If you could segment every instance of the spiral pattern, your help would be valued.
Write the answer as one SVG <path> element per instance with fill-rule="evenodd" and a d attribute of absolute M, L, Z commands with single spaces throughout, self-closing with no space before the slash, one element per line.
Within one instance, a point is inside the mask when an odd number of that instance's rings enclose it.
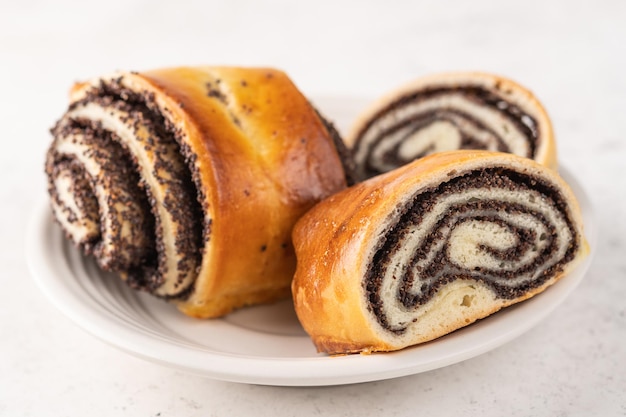
<path fill-rule="evenodd" d="M 205 66 L 166 68 L 140 72 L 119 72 L 75 84 L 70 93 L 70 107 L 52 130 L 54 139 L 47 154 L 46 169 L 53 212 L 64 233 L 84 252 L 94 256 L 102 269 L 114 272 L 134 288 L 143 290 L 175 305 L 185 315 L 200 318 L 219 318 L 238 308 L 272 302 L 288 297 L 296 263 L 291 235 L 295 223 L 309 208 L 353 182 L 349 154 L 333 125 L 322 117 L 286 74 L 278 69 Z"/>
<path fill-rule="evenodd" d="M 48 152 L 46 167 L 53 211 L 69 238 L 89 253 L 93 254 L 102 268 L 116 272 L 129 282 L 131 286 L 143 289 L 164 298 L 181 296 L 194 283 L 202 246 L 202 225 L 198 223 L 200 209 L 196 200 L 190 172 L 186 165 L 173 131 L 160 113 L 149 106 L 150 98 L 123 88 L 114 81 L 88 93 L 87 97 L 74 103 L 52 130 L 54 141 Z"/>
<path fill-rule="evenodd" d="M 370 308 L 383 328 L 400 335 L 423 315 L 425 310 L 418 308 L 433 298 L 441 287 L 456 280 L 479 282 L 491 288 L 499 299 L 515 299 L 544 284 L 562 270 L 579 250 L 580 238 L 568 213 L 566 201 L 559 191 L 540 178 L 526 175 L 502 167 L 473 170 L 435 187 L 418 193 L 408 201 L 395 221 L 388 225 L 386 233 L 381 239 L 384 243 L 373 255 L 365 285 Z"/>
<path fill-rule="evenodd" d="M 348 140 L 353 144 L 352 149 L 359 176 L 367 178 L 389 171 L 432 153 L 461 149 L 477 149 L 510 153 L 537 160 L 548 165 L 555 163 L 551 156 L 546 160 L 545 142 L 552 140 L 550 123 L 539 102 L 520 86 L 508 80 L 503 81 L 496 77 L 485 74 L 477 75 L 463 75 L 452 77 L 435 77 L 420 81 L 417 86 L 411 86 L 376 105 L 369 115 L 365 116 Z"/>

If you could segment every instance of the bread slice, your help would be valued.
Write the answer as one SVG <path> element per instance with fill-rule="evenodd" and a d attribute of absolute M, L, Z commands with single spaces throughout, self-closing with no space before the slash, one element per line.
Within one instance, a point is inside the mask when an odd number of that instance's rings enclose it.
<path fill-rule="evenodd" d="M 431 153 L 461 149 L 478 149 L 512 153 L 532 159 L 544 165 L 555 168 L 557 164 L 556 148 L 551 121 L 543 106 L 533 93 L 515 81 L 493 74 L 478 72 L 455 72 L 434 74 L 417 79 L 394 90 L 374 102 L 357 118 L 346 138 L 346 142 L 352 149 L 358 176 L 363 179 L 386 172 Z"/>
<path fill-rule="evenodd" d="M 579 206 L 571 190 L 555 171 L 528 159 L 511 154 L 485 151 L 452 151 L 431 155 L 361 183 L 330 197 L 314 207 L 296 225 L 293 235 L 298 265 L 292 287 L 295 308 L 300 321 L 319 351 L 334 354 L 397 350 L 434 339 L 481 319 L 505 307 L 532 297 L 567 275 L 588 252 Z"/>

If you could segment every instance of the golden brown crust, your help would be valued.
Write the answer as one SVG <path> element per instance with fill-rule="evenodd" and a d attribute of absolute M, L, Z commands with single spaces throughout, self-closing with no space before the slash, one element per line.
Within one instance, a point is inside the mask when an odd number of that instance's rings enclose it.
<path fill-rule="evenodd" d="M 193 291 L 186 300 L 177 302 L 179 308 L 189 316 L 212 317 L 222 315 L 237 307 L 286 297 L 295 266 L 295 258 L 290 236 L 292 226 L 299 217 L 316 202 L 346 186 L 341 162 L 329 134 L 313 108 L 284 73 L 273 69 L 259 68 L 198 67 L 194 68 L 176 68 L 136 73 L 121 73 L 76 86 L 71 94 L 74 101 L 84 97 L 88 90 L 102 81 L 118 79 L 124 87 L 137 92 L 151 94 L 160 111 L 177 129 L 183 152 L 190 163 L 196 186 L 201 192 L 199 198 L 205 213 L 206 241 L 198 278 Z"/>
<path fill-rule="evenodd" d="M 407 345 L 407 340 L 398 342 L 384 332 L 370 312 L 364 292 L 363 282 L 372 253 L 384 230 L 381 226 L 397 209 L 404 197 L 443 181 L 457 172 L 496 163 L 534 174 L 539 173 L 560 187 L 570 207 L 572 219 L 579 234 L 583 236 L 581 214 L 573 194 L 557 173 L 530 160 L 513 155 L 479 151 L 457 151 L 431 155 L 388 173 L 370 179 L 332 196 L 317 205 L 298 221 L 293 233 L 298 263 L 292 287 L 296 312 L 305 330 L 312 338 L 319 351 L 335 354 L 394 350 L 433 339 L 487 316 L 502 308 L 537 294 L 567 274 L 573 267 L 574 261 L 560 274 L 538 287 L 515 299 L 496 298 L 492 290 L 473 281 L 458 280 L 440 290 L 437 297 L 425 307 L 435 312 L 441 306 L 452 303 L 463 303 L 463 296 L 476 300 L 472 309 L 462 310 L 453 317 L 433 322 L 416 334 Z M 576 259 L 584 257 L 588 250 L 583 238 Z"/>

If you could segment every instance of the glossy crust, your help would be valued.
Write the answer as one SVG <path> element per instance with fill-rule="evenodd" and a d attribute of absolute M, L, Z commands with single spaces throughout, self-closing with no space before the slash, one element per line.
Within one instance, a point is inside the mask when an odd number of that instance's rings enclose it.
<path fill-rule="evenodd" d="M 358 184 L 326 199 L 311 210 L 296 224 L 293 235 L 298 261 L 298 265 L 292 286 L 295 308 L 300 321 L 320 352 L 338 354 L 395 350 L 437 338 L 486 316 L 504 307 L 528 298 L 542 291 L 567 274 L 589 250 L 583 236 L 581 214 L 574 196 L 569 188 L 556 172 L 527 159 L 510 154 L 481 151 L 455 151 L 431 155 L 392 171 Z M 510 167 L 545 178 L 558 186 L 568 202 L 571 217 L 581 238 L 578 252 L 562 273 L 521 297 L 510 299 L 497 299 L 491 289 L 474 281 L 457 280 L 443 287 L 423 308 L 429 312 L 423 316 L 409 337 L 396 336 L 382 328 L 369 310 L 363 283 L 370 260 L 385 230 L 385 223 L 409 196 L 448 179 L 462 171 L 496 164 Z M 449 307 L 449 301 L 456 298 L 462 300 L 464 295 L 474 298 L 472 308 Z"/>
<path fill-rule="evenodd" d="M 291 229 L 296 220 L 316 202 L 346 187 L 342 164 L 327 129 L 307 100 L 283 72 L 272 69 L 213 67 L 167 69 L 137 73 L 121 73 L 76 85 L 71 94 L 72 101 L 78 101 L 102 82 L 118 79 L 122 86 L 136 92 L 151 94 L 162 115 L 178 129 L 181 148 L 190 167 L 204 214 L 205 239 L 202 259 L 193 290 L 185 300 L 173 300 L 185 314 L 197 317 L 213 317 L 223 315 L 237 307 L 271 301 L 289 295 L 289 287 L 295 267 L 295 258 L 290 237 Z"/>
<path fill-rule="evenodd" d="M 543 165 L 556 169 L 558 165 L 554 133 L 551 121 L 543 105 L 529 89 L 510 79 L 498 75 L 482 72 L 451 72 L 447 73 L 439 73 L 421 77 L 393 90 L 371 103 L 356 119 L 344 139 L 349 147 L 353 147 L 365 128 L 371 120 L 376 118 L 378 113 L 400 98 L 425 89 L 430 88 L 464 86 L 482 86 L 491 91 L 495 91 L 505 99 L 510 100 L 536 119 L 539 130 L 539 142 L 534 160 Z"/>

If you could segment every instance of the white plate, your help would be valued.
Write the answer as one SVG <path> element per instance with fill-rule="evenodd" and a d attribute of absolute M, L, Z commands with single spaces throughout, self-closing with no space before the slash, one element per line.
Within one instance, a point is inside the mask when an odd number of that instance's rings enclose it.
<path fill-rule="evenodd" d="M 34 216 L 27 238 L 27 250 L 29 266 L 41 289 L 59 309 L 84 329 L 108 343 L 143 358 L 215 379 L 259 384 L 299 386 L 332 385 L 378 380 L 418 373 L 446 366 L 474 357 L 504 344 L 532 328 L 566 298 L 582 279 L 591 261 L 591 255 L 569 276 L 537 296 L 432 342 L 394 353 L 329 357 L 316 353 L 310 340 L 299 325 L 290 302 L 249 308 L 238 311 L 223 319 L 199 320 L 186 317 L 169 304 L 145 294 L 132 291 L 117 277 L 100 271 L 93 260 L 83 257 L 64 237 L 60 229 L 53 221 L 47 204 L 41 204 Z M 596 233 L 589 199 L 572 175 L 566 171 L 562 174 L 575 191 L 583 212 L 587 237 L 595 248 Z"/>
<path fill-rule="evenodd" d="M 312 343 L 299 324 L 289 301 L 271 305 L 248 308 L 233 313 L 223 319 L 199 320 L 186 317 L 169 304 L 145 294 L 132 291 L 116 276 L 101 272 L 93 260 L 83 257 L 64 237 L 60 229 L 53 221 L 46 202 L 36 209 L 28 234 L 26 251 L 30 269 L 41 289 L 58 308 L 80 326 L 100 339 L 139 357 L 216 379 L 259 384 L 299 386 L 330 385 L 361 382 L 391 378 L 432 370 L 474 357 L 508 342 L 533 327 L 566 298 L 582 279 L 591 261 L 591 255 L 568 277 L 532 299 L 506 309 L 479 322 L 429 343 L 393 353 L 331 357 L 317 354 Z M 353 98 L 322 97 L 314 101 L 324 114 L 332 114 L 340 131 L 344 131 L 368 100 Z M 595 232 L 589 199 L 573 176 L 564 171 L 564 176 L 578 197 L 584 216 L 587 236 L 594 248 Z"/>

